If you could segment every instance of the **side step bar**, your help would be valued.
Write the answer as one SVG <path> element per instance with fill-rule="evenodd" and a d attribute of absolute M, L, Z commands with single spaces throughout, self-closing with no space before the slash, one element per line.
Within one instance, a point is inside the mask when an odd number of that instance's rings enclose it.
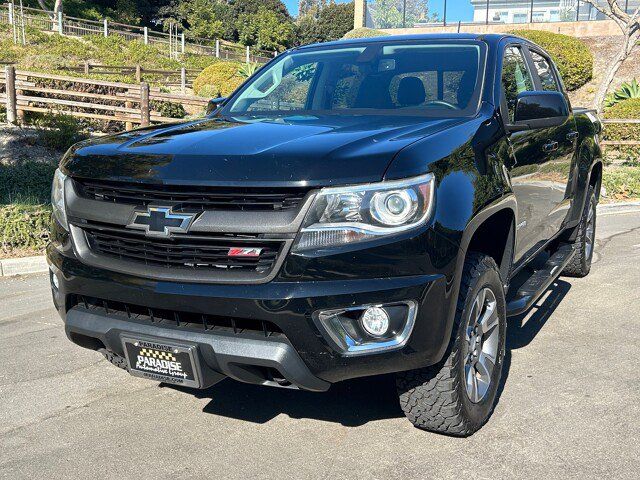
<path fill-rule="evenodd" d="M 513 296 L 510 295 L 507 301 L 507 316 L 512 316 L 519 315 L 530 309 L 533 305 L 544 293 L 557 278 L 571 260 L 575 252 L 573 246 L 569 244 L 562 244 L 549 258 L 541 269 L 536 270 L 517 291 Z"/>

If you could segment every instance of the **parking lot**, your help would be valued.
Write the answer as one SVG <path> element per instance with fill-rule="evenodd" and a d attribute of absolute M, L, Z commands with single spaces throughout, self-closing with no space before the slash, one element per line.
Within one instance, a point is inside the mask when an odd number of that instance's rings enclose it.
<path fill-rule="evenodd" d="M 170 478 L 273 479 L 324 478 L 437 479 L 444 478 L 637 479 L 640 475 L 640 383 L 638 361 L 640 346 L 640 212 L 609 212 L 599 218 L 597 251 L 591 275 L 584 279 L 561 279 L 528 316 L 510 319 L 505 372 L 506 381 L 493 417 L 481 431 L 469 439 L 454 439 L 413 429 L 398 407 L 392 376 L 344 382 L 321 394 L 246 385 L 227 380 L 204 392 L 186 391 L 135 378 L 105 362 L 100 354 L 74 346 L 65 337 L 62 323 L 51 305 L 47 274 L 0 280 L 0 478 Z"/>

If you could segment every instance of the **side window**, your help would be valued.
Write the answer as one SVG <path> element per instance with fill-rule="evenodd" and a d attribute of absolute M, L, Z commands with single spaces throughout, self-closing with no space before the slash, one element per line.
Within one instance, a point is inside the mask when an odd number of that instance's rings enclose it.
<path fill-rule="evenodd" d="M 552 68 L 548 59 L 534 51 L 530 51 L 533 62 L 542 85 L 542 89 L 546 91 L 559 91 L 558 83 L 556 79 Z"/>
<path fill-rule="evenodd" d="M 304 109 L 309 92 L 317 67 L 317 63 L 309 63 L 297 67 L 284 75 L 277 83 L 273 77 L 268 77 L 254 88 L 258 91 L 254 92 L 257 98 L 251 98 L 247 111 L 293 110 L 297 110 Z"/>
<path fill-rule="evenodd" d="M 514 117 L 517 95 L 525 91 L 534 91 L 534 85 L 521 49 L 515 46 L 509 46 L 505 51 L 504 62 L 503 60 L 502 82 L 503 92 L 506 99 L 509 117 L 509 121 L 513 121 Z"/>

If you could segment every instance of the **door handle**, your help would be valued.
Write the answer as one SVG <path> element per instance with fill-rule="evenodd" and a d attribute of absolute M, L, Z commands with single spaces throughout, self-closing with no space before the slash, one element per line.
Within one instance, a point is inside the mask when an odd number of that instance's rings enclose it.
<path fill-rule="evenodd" d="M 558 149 L 559 144 L 557 141 L 553 141 L 549 143 L 548 143 L 543 146 L 543 151 L 548 153 L 554 151 Z"/>
<path fill-rule="evenodd" d="M 566 135 L 567 140 L 571 141 L 575 141 L 578 138 L 579 134 L 577 131 L 572 131 Z"/>

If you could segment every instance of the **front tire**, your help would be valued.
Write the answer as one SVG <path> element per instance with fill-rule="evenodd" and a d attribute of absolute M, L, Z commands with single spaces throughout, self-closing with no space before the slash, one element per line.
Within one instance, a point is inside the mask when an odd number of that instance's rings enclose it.
<path fill-rule="evenodd" d="M 445 359 L 436 365 L 397 374 L 397 385 L 401 407 L 408 419 L 418 428 L 444 434 L 463 437 L 471 435 L 485 424 L 493 410 L 501 377 L 505 350 L 506 326 L 506 305 L 503 285 L 495 261 L 489 256 L 471 252 L 465 261 L 452 338 Z"/>
<path fill-rule="evenodd" d="M 597 201 L 594 188 L 590 187 L 587 194 L 587 201 L 579 224 L 576 238 L 574 242 L 575 253 L 571 261 L 563 271 L 561 275 L 580 278 L 589 274 L 591 266 L 595 244 L 595 238 L 597 214 Z"/>

